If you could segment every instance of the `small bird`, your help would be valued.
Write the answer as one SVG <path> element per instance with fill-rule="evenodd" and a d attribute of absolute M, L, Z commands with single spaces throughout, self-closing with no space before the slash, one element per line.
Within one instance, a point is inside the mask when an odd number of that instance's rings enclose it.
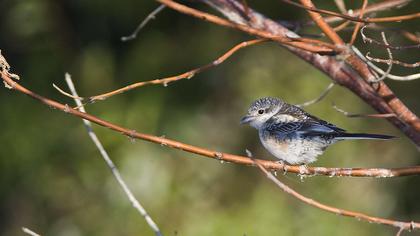
<path fill-rule="evenodd" d="M 280 160 L 292 165 L 304 165 L 316 161 L 318 156 L 322 154 L 328 146 L 342 140 L 357 139 L 373 139 L 386 140 L 396 138 L 393 136 L 376 134 L 354 133 L 348 133 L 343 129 L 309 114 L 302 109 L 294 105 L 289 104 L 279 99 L 270 97 L 266 97 L 254 101 L 248 110 L 247 115 L 242 118 L 240 124 L 248 124 L 257 129 L 259 133 L 260 140 L 265 148 L 273 155 Z"/>

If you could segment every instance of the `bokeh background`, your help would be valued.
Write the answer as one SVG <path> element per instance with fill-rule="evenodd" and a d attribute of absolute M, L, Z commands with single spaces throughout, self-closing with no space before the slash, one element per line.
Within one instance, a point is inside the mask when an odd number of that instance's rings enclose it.
<path fill-rule="evenodd" d="M 70 104 L 72 100 L 61 95 L 52 86 L 52 82 L 65 89 L 64 72 L 70 72 L 81 96 L 96 95 L 134 82 L 150 80 L 181 73 L 212 61 L 234 45 L 251 37 L 242 33 L 204 22 L 166 9 L 144 28 L 134 41 L 122 43 L 120 37 L 130 34 L 144 17 L 159 5 L 153 1 L 105 1 L 1 0 L 0 5 L 0 48 L 12 66 L 12 71 L 20 75 L 22 84 L 45 96 Z M 21 227 L 27 227 L 43 235 L 154 235 L 141 216 L 133 209 L 89 138 L 80 120 L 45 106 L 16 92 L 2 88 L 0 92 L 0 144 L 0 235 L 22 235 Z M 397 229 L 363 222 L 327 213 L 301 203 L 284 193 L 254 168 L 220 162 L 147 142 L 133 140 L 104 128 L 95 126 L 95 130 L 135 194 L 166 235 L 394 235 Z M 258 158 L 273 159 L 260 145 L 256 131 L 252 128 L 239 125 L 239 120 L 254 99 L 265 96 L 280 97 L 291 103 L 300 103 L 317 97 L 330 82 L 327 77 L 274 43 L 265 43 L 242 50 L 221 65 L 192 78 L 163 86 L 148 86 L 87 106 L 88 112 L 107 120 L 138 131 L 171 138 L 187 143 L 229 153 L 244 154 L 247 148 Z M 306 108 L 310 112 L 351 131 L 392 134 L 401 138 L 389 142 L 373 141 L 352 141 L 339 143 L 329 149 L 315 165 L 342 167 L 399 167 L 420 164 L 419 152 L 405 136 L 386 121 L 380 119 L 348 118 L 332 109 L 332 102 L 352 113 L 375 113 L 349 90 L 336 86 L 324 101 Z M 408 177 L 384 179 L 315 177 L 302 179 L 292 174 L 279 177 L 301 193 L 327 204 L 379 216 L 404 220 L 420 220 L 420 178 Z M 277 20 L 308 20 L 304 11 L 275 1 L 247 1 L 250 6 Z M 389 86 L 415 113 L 420 114 L 419 81 L 407 82 L 388 81 Z M 394 57 L 410 63 L 418 60 L 418 49 L 394 53 Z M 379 16 L 411 13 L 420 6 L 416 0 L 405 8 L 384 13 Z M 419 31 L 419 20 L 383 26 Z M 365 52 L 370 51 L 378 56 L 386 57 L 383 49 L 363 44 L 359 38 L 357 45 Z M 394 44 L 411 44 L 392 32 L 388 37 Z M 409 74 L 417 71 L 394 66 L 395 74 Z M 320 7 L 336 10 L 332 2 L 316 1 Z M 194 7 L 214 12 L 202 4 L 192 3 Z M 379 32 L 368 32 L 378 39 Z M 361 4 L 351 1 L 353 9 Z M 317 33 L 312 28 L 304 32 Z M 349 31 L 342 36 L 349 39 Z"/>

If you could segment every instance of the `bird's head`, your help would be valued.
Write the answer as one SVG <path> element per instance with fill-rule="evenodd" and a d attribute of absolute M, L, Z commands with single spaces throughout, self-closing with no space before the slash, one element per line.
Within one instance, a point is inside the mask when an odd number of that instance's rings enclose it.
<path fill-rule="evenodd" d="M 263 126 L 265 122 L 271 118 L 274 115 L 279 112 L 280 109 L 284 103 L 282 100 L 275 98 L 270 97 L 266 97 L 257 100 L 253 102 L 248 110 L 247 114 L 241 119 L 240 123 L 243 124 L 248 124 L 257 129 L 259 129 Z"/>

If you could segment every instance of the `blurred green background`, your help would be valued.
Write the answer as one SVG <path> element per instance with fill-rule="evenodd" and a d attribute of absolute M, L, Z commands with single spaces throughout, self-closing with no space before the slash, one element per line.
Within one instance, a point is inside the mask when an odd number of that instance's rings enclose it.
<path fill-rule="evenodd" d="M 22 84 L 38 93 L 71 105 L 73 100 L 61 95 L 52 86 L 52 82 L 67 90 L 64 80 L 64 72 L 70 72 L 81 96 L 89 96 L 112 90 L 131 83 L 175 75 L 211 62 L 234 45 L 251 37 L 239 32 L 214 25 L 166 9 L 143 29 L 135 41 L 121 43 L 120 37 L 130 34 L 144 17 L 159 5 L 153 1 L 107 1 L 1 0 L 0 5 L 0 48 L 12 67 L 12 71 L 20 75 Z M 54 110 L 18 93 L 2 88 L 0 92 L 0 122 L 3 126 L 0 135 L 0 235 L 22 235 L 21 227 L 27 227 L 43 235 L 154 235 L 141 216 L 133 209 L 89 138 L 80 120 Z M 127 137 L 95 125 L 95 130 L 137 197 L 166 235 L 394 235 L 396 229 L 337 216 L 305 205 L 281 191 L 255 168 L 223 163 L 143 141 L 131 141 Z M 274 159 L 260 145 L 255 129 L 239 125 L 239 120 L 254 99 L 264 96 L 280 97 L 291 103 L 300 103 L 317 97 L 330 82 L 327 77 L 274 43 L 265 43 L 242 50 L 221 65 L 192 78 L 163 86 L 146 86 L 86 107 L 89 112 L 104 119 L 136 130 L 215 150 L 243 155 L 248 148 L 257 158 Z M 305 109 L 313 114 L 354 132 L 384 133 L 402 137 L 389 142 L 373 141 L 347 141 L 329 148 L 315 165 L 342 167 L 399 167 L 420 164 L 419 152 L 404 135 L 386 121 L 380 119 L 346 118 L 331 107 L 332 102 L 352 113 L 375 113 L 349 90 L 336 86 L 324 101 Z M 420 179 L 416 177 L 381 179 L 312 177 L 301 180 L 293 174 L 278 177 L 301 193 L 324 203 L 373 215 L 404 220 L 420 220 Z M 247 1 L 250 6 L 277 20 L 309 19 L 304 11 L 274 1 Z M 416 113 L 420 115 L 419 80 L 411 82 L 387 82 L 397 95 Z M 418 49 L 394 53 L 394 57 L 410 63 L 418 60 Z M 419 31 L 419 20 L 383 26 Z M 380 16 L 410 13 L 419 8 L 418 1 L 405 8 L 380 14 Z M 384 49 L 364 45 L 359 38 L 357 45 L 365 52 L 370 51 L 375 55 L 385 57 Z M 389 39 L 394 44 L 413 44 L 390 32 Z M 408 74 L 416 71 L 394 66 L 396 74 Z M 332 2 L 318 1 L 320 7 L 336 10 Z M 204 5 L 195 3 L 194 7 L 215 12 Z M 341 35 L 349 40 L 351 31 Z M 379 32 L 369 32 L 378 39 Z M 362 4 L 351 1 L 354 7 Z M 304 32 L 316 32 L 310 28 Z"/>

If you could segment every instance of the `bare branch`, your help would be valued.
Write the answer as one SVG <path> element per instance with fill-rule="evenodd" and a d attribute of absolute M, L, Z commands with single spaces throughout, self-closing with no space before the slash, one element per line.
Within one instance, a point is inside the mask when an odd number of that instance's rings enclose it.
<path fill-rule="evenodd" d="M 344 41 L 342 39 L 328 24 L 323 18 L 318 11 L 314 11 L 312 10 L 317 9 L 314 5 L 311 0 L 300 0 L 300 1 L 305 8 L 312 19 L 325 34 L 329 39 L 337 45 L 344 45 Z"/>
<path fill-rule="evenodd" d="M 392 114 L 358 114 L 350 113 L 344 110 L 339 108 L 333 103 L 332 106 L 335 110 L 343 114 L 347 117 L 354 118 L 366 117 L 371 118 L 384 118 L 397 117 L 396 114 L 390 113 Z"/>
<path fill-rule="evenodd" d="M 158 236 L 162 236 L 161 232 L 156 224 L 144 208 L 136 198 L 128 186 L 123 179 L 118 169 L 113 162 L 104 148 L 102 144 L 92 129 L 90 121 L 83 119 L 83 122 L 87 130 L 89 136 L 92 140 L 95 145 L 98 149 L 101 155 L 108 166 L 120 186 L 123 190 L 126 195 L 134 208 L 145 218 L 145 220 L 149 226 L 154 232 Z M 67 84 L 72 93 L 72 95 L 78 107 L 80 112 L 86 113 L 85 109 L 81 102 L 78 98 L 78 96 L 70 75 L 66 72 L 65 79 Z"/>
<path fill-rule="evenodd" d="M 335 83 L 330 83 L 322 93 L 316 98 L 312 100 L 305 102 L 301 104 L 297 104 L 296 106 L 301 107 L 305 107 L 311 105 L 312 105 L 322 100 L 332 89 L 334 87 Z"/>
<path fill-rule="evenodd" d="M 369 23 L 390 22 L 398 22 L 406 20 L 410 20 L 420 18 L 420 13 L 416 13 L 405 15 L 389 17 L 373 18 L 359 18 L 351 16 L 346 14 L 342 14 L 335 12 L 316 8 L 303 3 L 299 4 L 290 0 L 281 0 L 284 2 L 289 4 L 306 10 L 315 13 L 327 14 L 328 15 L 356 22 Z"/>
<path fill-rule="evenodd" d="M 69 106 L 47 98 L 35 93 L 15 82 L 6 71 L 0 71 L 1 76 L 4 82 L 9 84 L 14 83 L 14 89 L 48 106 L 64 112 L 71 115 L 87 120 L 132 138 L 148 141 L 172 148 L 218 160 L 245 165 L 253 165 L 254 161 L 247 157 L 230 154 L 206 149 L 162 137 L 141 133 L 134 130 L 125 128 L 106 121 L 94 116 L 69 107 Z M 308 176 L 321 175 L 333 177 L 334 176 L 374 177 L 378 178 L 383 177 L 392 177 L 414 175 L 420 175 L 420 166 L 414 166 L 388 169 L 382 168 L 335 168 L 315 167 L 293 166 L 280 163 L 274 161 L 258 160 L 266 169 L 284 171 Z"/>
<path fill-rule="evenodd" d="M 234 53 L 243 48 L 267 41 L 268 40 L 262 39 L 255 39 L 248 41 L 242 42 L 238 44 L 226 52 L 221 56 L 212 62 L 203 66 L 194 69 L 184 73 L 174 76 L 167 77 L 165 78 L 148 81 L 138 82 L 124 87 L 113 91 L 98 95 L 90 97 L 86 100 L 93 102 L 99 100 L 104 100 L 112 96 L 126 92 L 133 89 L 147 85 L 155 84 L 161 84 L 166 87 L 169 83 L 177 81 L 183 79 L 190 79 L 195 76 L 195 75 L 211 68 L 219 65 L 234 54 Z"/>
<path fill-rule="evenodd" d="M 393 58 L 393 56 L 391 51 L 387 46 L 386 50 L 388 54 L 389 60 L 392 62 L 388 64 L 388 67 L 385 73 L 379 78 L 375 80 L 372 80 L 372 82 L 378 82 L 383 80 L 387 78 L 390 73 L 392 69 L 393 63 L 392 64 Z M 384 32 L 381 32 L 382 40 L 383 38 L 384 45 L 389 46 L 389 44 L 387 40 Z M 366 55 L 366 58 L 369 59 L 369 51 Z"/>
<path fill-rule="evenodd" d="M 278 179 L 272 174 L 261 164 L 256 160 L 254 162 L 258 167 L 266 176 L 269 179 L 274 183 L 282 190 L 288 194 L 294 197 L 300 201 L 305 203 L 309 205 L 334 214 L 342 216 L 351 217 L 356 219 L 365 221 L 370 223 L 374 223 L 386 225 L 409 231 L 420 228 L 420 223 L 411 221 L 411 222 L 398 221 L 394 220 L 377 217 L 371 216 L 358 212 L 346 210 L 326 205 L 310 198 L 306 197 L 294 190 L 290 187 L 282 182 Z"/>
<path fill-rule="evenodd" d="M 371 61 L 372 61 L 389 65 L 392 64 L 399 65 L 405 67 L 412 68 L 419 67 L 420 65 L 420 60 L 419 62 L 411 63 L 407 63 L 396 60 L 388 59 L 384 59 L 372 57 L 369 56 L 369 54 L 366 54 L 366 58 Z"/>
<path fill-rule="evenodd" d="M 178 3 L 171 0 L 156 0 L 159 2 L 173 9 L 188 15 L 210 22 L 223 26 L 240 30 L 249 34 L 255 35 L 264 38 L 272 40 L 289 46 L 316 53 L 324 55 L 328 55 L 335 54 L 335 51 L 330 48 L 299 42 L 290 39 L 291 34 L 287 37 L 284 35 L 274 35 L 266 31 L 247 26 L 244 22 L 236 23 L 224 19 L 211 14 L 205 13 Z"/>
<path fill-rule="evenodd" d="M 361 59 L 372 69 L 376 72 L 382 75 L 387 74 L 384 71 L 375 65 L 367 59 L 364 56 L 356 47 L 352 46 L 352 49 L 357 56 Z M 420 73 L 416 73 L 418 74 L 413 74 L 405 76 L 400 76 L 389 74 L 388 73 L 387 78 L 394 80 L 403 81 L 408 81 L 415 80 L 420 78 Z"/>
<path fill-rule="evenodd" d="M 406 5 L 411 2 L 413 1 L 411 0 L 393 0 L 389 1 L 383 1 L 376 3 L 375 3 L 368 5 L 365 11 L 366 14 L 375 12 L 384 11 L 390 10 L 394 8 L 400 8 Z M 325 17 L 325 21 L 329 23 L 333 23 L 338 22 L 344 20 L 342 17 L 336 16 Z M 356 10 L 353 10 L 351 14 L 353 16 L 359 16 L 360 14 L 360 9 Z"/>
<path fill-rule="evenodd" d="M 369 43 L 374 44 L 387 48 L 397 50 L 411 49 L 416 48 L 420 48 L 420 43 L 415 45 L 397 46 L 390 45 L 389 43 L 387 44 L 378 41 L 374 39 L 367 36 L 364 31 L 367 27 L 367 25 L 366 25 L 361 28 L 360 32 L 362 36 L 362 38 L 365 43 Z"/>
<path fill-rule="evenodd" d="M 162 5 L 162 4 L 154 10 L 140 23 L 132 34 L 128 36 L 125 36 L 121 37 L 121 41 L 125 42 L 128 41 L 132 40 L 136 38 L 138 34 L 141 30 L 147 23 L 153 19 L 155 19 L 156 15 L 160 12 L 165 8 L 165 5 Z"/>
<path fill-rule="evenodd" d="M 361 22 L 357 22 L 355 27 L 349 44 L 350 46 L 353 45 L 357 37 L 357 34 L 360 28 L 362 23 Z M 368 2 L 367 0 L 363 0 L 363 4 L 361 10 L 360 9 L 360 14 L 359 19 L 363 18 L 365 10 L 367 6 Z"/>

